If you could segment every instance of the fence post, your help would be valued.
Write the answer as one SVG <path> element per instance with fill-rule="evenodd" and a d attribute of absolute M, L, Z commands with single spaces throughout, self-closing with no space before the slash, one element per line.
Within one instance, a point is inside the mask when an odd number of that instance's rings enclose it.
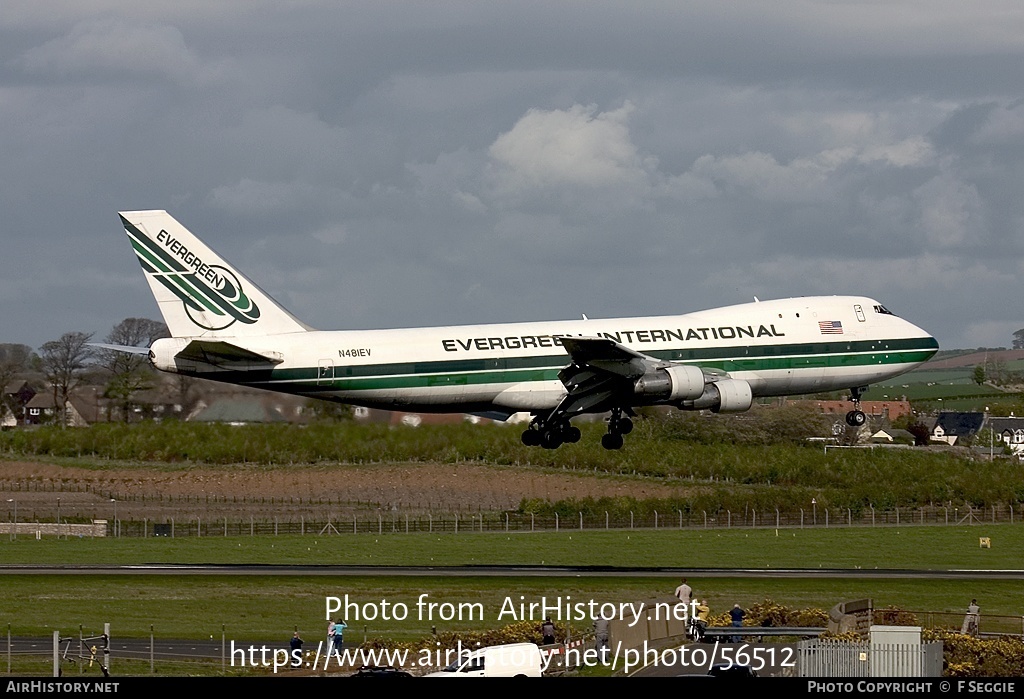
<path fill-rule="evenodd" d="M 172 516 L 171 521 L 171 538 L 173 539 L 175 535 L 175 532 L 174 519 Z"/>
<path fill-rule="evenodd" d="M 779 528 L 780 524 L 780 513 L 778 508 L 776 506 L 775 510 L 776 514 L 776 529 Z"/>
<path fill-rule="evenodd" d="M 682 529 L 683 527 L 683 521 L 682 523 L 683 515 L 682 510 L 677 510 L 677 511 L 679 515 L 679 528 Z"/>
<path fill-rule="evenodd" d="M 583 514 L 581 510 L 579 513 L 580 530 L 582 531 L 583 529 Z"/>
<path fill-rule="evenodd" d="M 458 532 L 458 528 L 459 522 L 458 512 L 455 513 L 455 518 L 454 531 L 457 535 Z"/>
<path fill-rule="evenodd" d="M 804 525 L 804 512 L 802 508 L 800 508 L 800 528 L 802 529 Z"/>
<path fill-rule="evenodd" d="M 609 516 L 609 512 L 607 511 L 605 512 L 606 518 L 606 530 L 608 530 L 610 526 Z"/>
<path fill-rule="evenodd" d="M 559 516 L 557 512 L 555 512 L 555 531 L 557 532 L 559 529 Z"/>
<path fill-rule="evenodd" d="M 706 530 L 707 526 L 707 514 L 705 510 L 702 510 L 704 518 L 704 527 Z"/>
<path fill-rule="evenodd" d="M 657 531 L 658 525 L 658 513 L 655 509 L 654 514 L 654 527 Z"/>
<path fill-rule="evenodd" d="M 509 516 L 507 512 L 505 514 L 505 531 L 508 532 L 509 530 Z"/>
<path fill-rule="evenodd" d="M 869 504 L 870 510 L 871 508 L 871 513 L 872 527 L 876 526 L 875 525 L 875 513 L 873 505 Z"/>
<path fill-rule="evenodd" d="M 630 511 L 630 529 L 634 529 L 634 515 L 633 511 Z"/>
<path fill-rule="evenodd" d="M 531 532 L 535 530 L 535 515 L 532 511 L 531 514 Z"/>

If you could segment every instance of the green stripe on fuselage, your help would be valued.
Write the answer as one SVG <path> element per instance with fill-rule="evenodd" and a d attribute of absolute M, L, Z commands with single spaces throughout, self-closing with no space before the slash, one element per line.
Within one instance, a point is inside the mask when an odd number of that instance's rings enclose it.
<path fill-rule="evenodd" d="M 558 371 L 570 363 L 569 356 L 545 356 L 455 360 L 430 362 L 335 366 L 333 379 L 320 378 L 317 366 L 247 372 L 232 371 L 199 374 L 205 378 L 294 393 L 307 393 L 510 383 L 556 380 Z M 901 340 L 804 344 L 652 351 L 650 356 L 683 364 L 696 364 L 704 368 L 730 372 L 832 368 L 923 363 L 937 352 L 937 343 L 932 337 Z"/>

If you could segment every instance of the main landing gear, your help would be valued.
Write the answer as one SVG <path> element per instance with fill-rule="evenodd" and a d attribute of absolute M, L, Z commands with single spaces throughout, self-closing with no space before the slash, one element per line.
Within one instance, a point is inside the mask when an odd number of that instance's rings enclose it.
<path fill-rule="evenodd" d="M 566 443 L 577 443 L 581 438 L 581 431 L 570 423 L 564 416 L 552 420 L 550 414 L 546 416 L 537 416 L 521 436 L 522 443 L 527 446 L 540 446 L 547 449 L 554 449 Z M 611 450 L 621 449 L 623 445 L 623 436 L 630 433 L 633 428 L 633 421 L 628 417 L 623 415 L 623 408 L 613 408 L 608 423 L 608 432 L 602 436 L 602 447 Z"/>
<path fill-rule="evenodd" d="M 852 427 L 859 427 L 865 424 L 866 420 L 866 414 L 860 410 L 860 400 L 861 396 L 867 389 L 867 387 L 856 387 L 851 389 L 851 399 L 854 404 L 854 410 L 848 412 L 845 418 L 848 425 Z"/>
<path fill-rule="evenodd" d="M 541 446 L 547 449 L 554 449 L 565 443 L 575 443 L 581 439 L 581 431 L 566 419 L 560 420 L 551 425 L 537 417 L 521 435 L 521 442 L 527 446 Z"/>
<path fill-rule="evenodd" d="M 602 436 L 602 445 L 605 449 L 612 450 L 619 450 L 623 445 L 623 436 L 630 433 L 634 427 L 631 419 L 622 415 L 622 408 L 615 407 L 611 412 L 608 424 L 608 432 Z"/>

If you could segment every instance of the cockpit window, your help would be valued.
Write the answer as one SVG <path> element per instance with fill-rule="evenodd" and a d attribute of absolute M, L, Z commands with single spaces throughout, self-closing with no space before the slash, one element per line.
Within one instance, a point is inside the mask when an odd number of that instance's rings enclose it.
<path fill-rule="evenodd" d="M 882 305 L 876 305 L 873 307 L 875 312 L 880 314 L 887 315 L 891 315 L 895 316 L 896 315 Z"/>

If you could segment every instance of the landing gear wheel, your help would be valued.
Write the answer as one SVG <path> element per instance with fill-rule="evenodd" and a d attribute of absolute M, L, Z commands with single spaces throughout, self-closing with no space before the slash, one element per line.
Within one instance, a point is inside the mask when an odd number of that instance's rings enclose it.
<path fill-rule="evenodd" d="M 623 444 L 623 440 L 622 435 L 615 433 L 607 433 L 602 436 L 601 442 L 603 447 L 608 450 L 617 450 L 622 448 Z"/>
<path fill-rule="evenodd" d="M 865 424 L 866 420 L 866 416 L 865 413 L 859 410 L 854 410 L 846 413 L 846 421 L 849 426 L 854 427 L 859 427 Z"/>
<path fill-rule="evenodd" d="M 533 429 L 526 429 L 521 436 L 521 440 L 524 445 L 532 447 L 535 446 L 539 446 L 541 443 L 542 436 L 540 431 Z"/>
<path fill-rule="evenodd" d="M 634 425 L 631 419 L 626 417 L 620 419 L 617 423 L 615 431 L 622 435 L 627 435 L 631 433 Z"/>
<path fill-rule="evenodd" d="M 546 449 L 557 449 L 563 442 L 562 437 L 560 432 L 553 430 L 545 430 L 542 435 L 541 442 L 541 446 Z"/>
<path fill-rule="evenodd" d="M 565 443 L 575 443 L 579 442 L 582 436 L 581 430 L 574 426 L 570 426 L 564 431 L 563 436 Z"/>

